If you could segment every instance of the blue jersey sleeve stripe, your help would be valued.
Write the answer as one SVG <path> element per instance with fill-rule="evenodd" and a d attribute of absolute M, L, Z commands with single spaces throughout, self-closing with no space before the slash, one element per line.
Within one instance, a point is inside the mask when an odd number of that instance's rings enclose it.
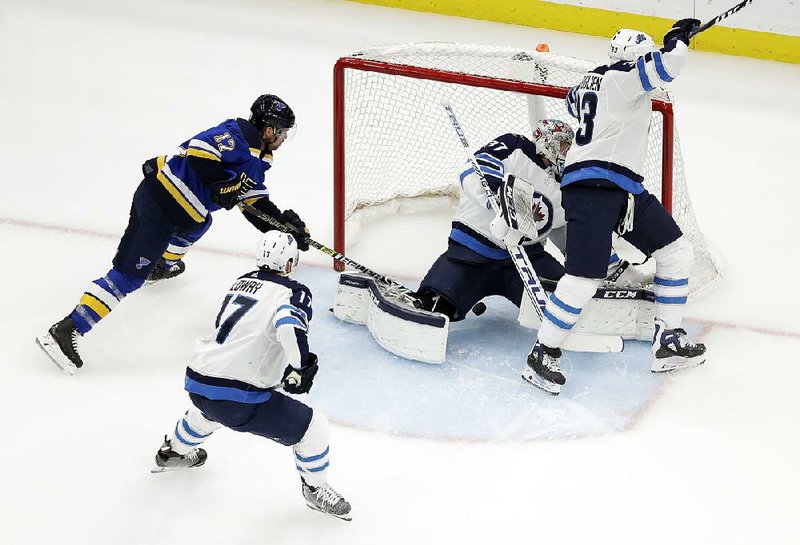
<path fill-rule="evenodd" d="M 283 326 L 292 326 L 300 329 L 307 330 L 307 326 L 301 321 L 293 316 L 280 318 L 275 324 L 276 329 Z"/>
<path fill-rule="evenodd" d="M 570 90 L 565 100 L 568 112 L 571 116 L 577 118 L 579 117 L 574 107 L 577 103 L 577 86 L 573 86 Z"/>
<path fill-rule="evenodd" d="M 653 60 L 656 71 L 659 77 L 665 82 L 669 82 L 673 81 L 674 77 L 669 74 L 664 66 L 662 56 L 660 52 L 657 51 L 653 53 Z"/>
<path fill-rule="evenodd" d="M 655 89 L 655 88 L 651 83 L 645 69 L 645 62 L 643 57 L 641 57 L 637 60 L 636 65 L 640 81 L 644 90 L 649 92 Z"/>
<path fill-rule="evenodd" d="M 459 177 L 460 184 L 463 189 L 464 180 L 465 178 L 474 172 L 472 168 L 469 168 L 461 173 Z"/>
<path fill-rule="evenodd" d="M 503 170 L 504 166 L 502 162 L 498 159 L 494 157 L 489 154 L 484 152 L 476 155 L 476 159 L 485 161 L 495 165 L 498 169 Z"/>
<path fill-rule="evenodd" d="M 282 310 L 286 309 L 290 311 L 291 312 L 296 312 L 301 314 L 304 319 L 307 319 L 307 315 L 301 308 L 291 305 L 284 304 L 284 305 L 279 306 L 277 310 L 279 312 Z"/>

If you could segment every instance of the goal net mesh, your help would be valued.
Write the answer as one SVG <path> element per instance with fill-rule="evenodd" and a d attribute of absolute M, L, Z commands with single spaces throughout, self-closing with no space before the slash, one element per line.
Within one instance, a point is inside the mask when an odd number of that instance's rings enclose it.
<path fill-rule="evenodd" d="M 494 46 L 447 43 L 412 43 L 369 48 L 344 58 L 364 62 L 358 67 L 345 64 L 342 88 L 337 90 L 343 111 L 343 123 L 337 125 L 343 145 L 342 191 L 336 192 L 337 217 L 345 219 L 345 224 L 338 227 L 350 241 L 362 223 L 372 217 L 423 208 L 433 202 L 456 200 L 459 192 L 458 174 L 464 168 L 465 152 L 443 110 L 443 102 L 452 105 L 474 151 L 502 133 L 532 134 L 531 125 L 541 118 L 558 118 L 576 128 L 576 120 L 568 115 L 562 98 L 566 90 L 580 81 L 584 73 L 596 66 L 588 61 L 549 53 Z M 695 247 L 695 266 L 690 283 L 693 299 L 709 291 L 719 278 L 719 266 L 710 251 L 696 220 L 688 192 L 677 130 L 674 134 L 674 151 L 671 179 L 664 179 L 662 166 L 664 114 L 653 111 L 644 176 L 647 190 L 661 199 L 664 184 L 671 185 L 671 202 L 666 202 L 678 224 Z M 490 83 L 477 83 L 469 76 L 479 76 L 497 81 L 547 85 L 548 94 L 492 89 Z M 654 99 L 670 103 L 670 94 L 660 89 L 654 92 Z M 435 70 L 438 78 L 446 81 L 431 80 L 429 70 Z M 383 72 L 388 67 L 393 73 Z"/>

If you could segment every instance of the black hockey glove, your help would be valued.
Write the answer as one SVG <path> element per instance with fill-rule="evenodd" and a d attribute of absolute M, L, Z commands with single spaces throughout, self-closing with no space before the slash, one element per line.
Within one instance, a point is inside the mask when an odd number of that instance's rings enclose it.
<path fill-rule="evenodd" d="M 299 250 L 304 251 L 308 250 L 309 246 L 308 242 L 309 232 L 305 224 L 296 212 L 290 209 L 286 209 L 278 218 L 280 222 L 290 225 L 296 229 L 297 233 L 295 233 Z"/>
<path fill-rule="evenodd" d="M 212 201 L 223 208 L 229 210 L 237 204 L 242 184 L 240 180 L 233 176 L 232 178 L 211 183 Z"/>
<path fill-rule="evenodd" d="M 673 26 L 665 35 L 663 40 L 664 46 L 672 40 L 679 40 L 688 45 L 690 40 L 690 36 L 691 32 L 698 28 L 701 23 L 698 19 L 686 18 L 687 19 L 682 19 L 676 22 Z"/>
<path fill-rule="evenodd" d="M 282 385 L 284 390 L 289 393 L 296 394 L 303 394 L 309 392 L 313 384 L 313 380 L 318 370 L 318 359 L 317 355 L 313 353 L 309 353 L 309 358 L 305 365 L 299 369 L 297 369 L 289 365 L 285 369 L 282 380 Z"/>

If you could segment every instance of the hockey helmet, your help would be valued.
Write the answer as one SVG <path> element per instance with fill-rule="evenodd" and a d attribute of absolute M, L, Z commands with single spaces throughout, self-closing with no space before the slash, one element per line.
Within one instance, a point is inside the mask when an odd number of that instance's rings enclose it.
<path fill-rule="evenodd" d="M 251 107 L 251 115 L 249 121 L 262 133 L 266 126 L 271 126 L 276 129 L 288 129 L 294 127 L 295 123 L 295 116 L 291 108 L 276 95 L 266 94 L 258 97 Z"/>
<path fill-rule="evenodd" d="M 536 145 L 537 152 L 542 155 L 555 165 L 559 165 L 563 163 L 566 157 L 567 152 L 571 146 L 574 135 L 574 131 L 569 125 L 562 121 L 557 119 L 543 119 L 538 121 L 537 126 L 533 134 L 533 138 Z"/>
<path fill-rule="evenodd" d="M 256 256 L 256 263 L 259 268 L 265 268 L 283 274 L 290 274 L 299 264 L 299 250 L 294 236 L 288 233 L 276 230 L 271 230 L 264 233 L 261 237 L 258 244 Z"/>
<path fill-rule="evenodd" d="M 629 29 L 619 29 L 612 38 L 609 45 L 609 57 L 613 64 L 619 61 L 634 61 L 649 52 L 655 51 L 657 48 L 655 43 L 649 35 L 640 31 Z"/>

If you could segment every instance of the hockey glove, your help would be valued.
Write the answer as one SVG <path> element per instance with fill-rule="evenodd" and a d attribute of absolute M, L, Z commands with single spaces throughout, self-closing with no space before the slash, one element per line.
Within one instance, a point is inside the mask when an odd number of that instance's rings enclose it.
<path fill-rule="evenodd" d="M 489 228 L 493 236 L 500 240 L 502 240 L 506 247 L 510 247 L 519 245 L 524 235 L 519 231 L 510 227 L 502 216 L 502 214 L 498 214 L 491 222 Z"/>
<path fill-rule="evenodd" d="M 309 246 L 308 242 L 309 232 L 305 224 L 296 212 L 290 209 L 286 209 L 278 218 L 280 222 L 290 225 L 297 231 L 296 236 L 298 247 L 299 250 L 304 251 L 308 250 Z"/>
<path fill-rule="evenodd" d="M 683 19 L 676 22 L 670 30 L 665 34 L 663 42 L 665 45 L 673 40 L 678 40 L 683 42 L 689 46 L 690 37 L 691 33 L 700 26 L 701 22 L 697 19 L 689 18 Z"/>
<path fill-rule="evenodd" d="M 237 204 L 242 185 L 241 181 L 234 176 L 232 178 L 215 182 L 211 184 L 212 201 L 219 206 L 225 209 L 229 210 Z"/>
<path fill-rule="evenodd" d="M 313 380 L 318 370 L 318 359 L 317 355 L 313 353 L 309 353 L 309 358 L 305 365 L 298 369 L 290 365 L 287 366 L 283 374 L 282 383 L 283 388 L 286 392 L 294 394 L 303 394 L 309 392 L 313 384 Z"/>

